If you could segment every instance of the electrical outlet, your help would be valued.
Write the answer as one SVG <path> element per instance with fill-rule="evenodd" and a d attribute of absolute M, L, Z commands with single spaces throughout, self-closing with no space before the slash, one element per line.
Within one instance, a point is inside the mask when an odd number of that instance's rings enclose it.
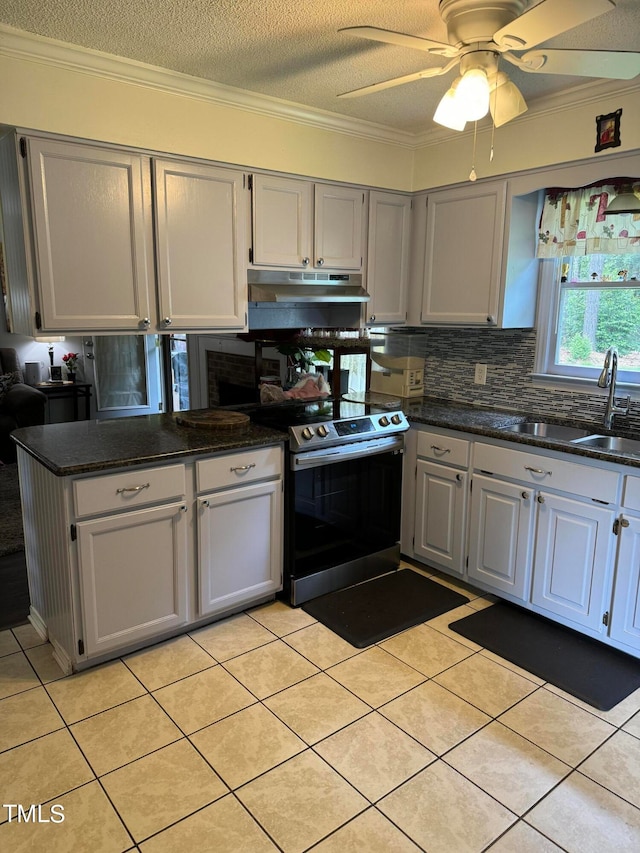
<path fill-rule="evenodd" d="M 486 384 L 487 376 L 487 364 L 481 363 L 476 363 L 475 368 L 474 384 Z"/>

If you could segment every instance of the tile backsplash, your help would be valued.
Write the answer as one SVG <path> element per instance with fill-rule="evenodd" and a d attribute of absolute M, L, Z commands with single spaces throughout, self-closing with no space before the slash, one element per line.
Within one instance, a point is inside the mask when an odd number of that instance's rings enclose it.
<path fill-rule="evenodd" d="M 503 408 L 535 414 L 586 421 L 602 426 L 606 399 L 603 394 L 545 388 L 532 382 L 537 332 L 529 329 L 493 330 L 486 329 L 430 328 L 395 332 L 388 339 L 388 352 L 397 355 L 409 355 L 425 358 L 424 385 L 424 396 L 481 406 Z M 614 423 L 618 429 L 640 431 L 640 401 L 631 402 L 630 414 L 624 417 L 616 416 Z M 487 363 L 487 380 L 485 385 L 474 384 L 475 363 Z"/>

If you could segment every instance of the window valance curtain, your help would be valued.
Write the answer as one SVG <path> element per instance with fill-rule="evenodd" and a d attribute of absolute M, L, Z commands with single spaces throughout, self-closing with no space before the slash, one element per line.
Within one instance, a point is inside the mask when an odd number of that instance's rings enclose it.
<path fill-rule="evenodd" d="M 607 183 L 572 189 L 547 189 L 545 196 L 538 237 L 537 256 L 541 258 L 555 258 L 591 254 L 631 254 L 640 253 L 640 214 L 623 214 L 604 216 L 605 207 L 622 191 L 621 183 Z M 633 181 L 635 194 L 640 194 L 640 181 Z"/>

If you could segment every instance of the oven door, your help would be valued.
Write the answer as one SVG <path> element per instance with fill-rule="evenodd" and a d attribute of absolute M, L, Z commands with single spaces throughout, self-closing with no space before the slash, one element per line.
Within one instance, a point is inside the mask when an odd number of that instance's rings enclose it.
<path fill-rule="evenodd" d="M 290 454 L 287 489 L 284 593 L 292 605 L 298 605 L 318 596 L 396 569 L 399 561 L 400 516 L 401 510 L 403 436 L 395 435 L 326 449 Z"/>

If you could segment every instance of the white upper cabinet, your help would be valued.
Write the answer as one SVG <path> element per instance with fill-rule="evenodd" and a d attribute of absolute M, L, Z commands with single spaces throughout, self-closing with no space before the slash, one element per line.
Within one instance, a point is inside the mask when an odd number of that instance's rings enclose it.
<path fill-rule="evenodd" d="M 312 266 L 313 242 L 313 184 L 293 179 L 258 175 L 253 175 L 252 180 L 253 204 L 253 263 L 259 265 L 302 267 Z"/>
<path fill-rule="evenodd" d="M 407 301 L 409 274 L 411 226 L 411 198 L 404 195 L 373 191 L 369 194 L 369 213 L 367 251 L 367 286 L 371 299 L 367 307 L 367 322 L 373 324 L 405 324 L 407 317 Z"/>
<path fill-rule="evenodd" d="M 233 170 L 178 161 L 155 159 L 153 163 L 159 305 L 159 325 L 161 329 L 243 328 L 245 324 L 246 303 L 245 194 L 243 190 L 243 174 Z"/>
<path fill-rule="evenodd" d="M 246 324 L 247 295 L 246 264 L 247 193 L 242 172 L 206 164 L 144 156 L 134 152 L 88 144 L 31 137 L 18 142 L 12 134 L 0 142 L 0 179 L 3 187 L 2 208 L 6 223 L 7 265 L 10 276 L 9 313 L 13 331 L 25 334 L 178 331 L 243 329 Z"/>
<path fill-rule="evenodd" d="M 149 172 L 147 159 L 137 154 L 94 146 L 42 139 L 27 139 L 27 155 L 30 179 L 36 276 L 41 330 L 70 331 L 109 330 L 145 330 L 152 321 L 150 289 L 153 285 L 153 267 Z"/>
<path fill-rule="evenodd" d="M 535 258 L 535 243 L 538 202 L 537 194 L 511 198 L 506 180 L 471 185 L 418 197 L 426 209 L 422 237 L 424 251 L 414 270 L 413 286 L 422 290 L 420 317 L 421 324 L 478 325 L 496 328 L 530 327 L 534 324 L 537 281 L 537 262 Z"/>
<path fill-rule="evenodd" d="M 253 203 L 252 215 L 253 233 L 252 263 L 258 266 L 288 267 L 305 269 L 358 270 L 362 268 L 365 191 L 346 187 L 316 184 L 305 181 L 275 176 L 253 175 Z"/>
<path fill-rule="evenodd" d="M 315 189 L 314 256 L 313 263 L 316 268 L 345 269 L 361 270 L 363 261 L 363 232 L 365 191 L 346 187 L 323 185 L 316 185 Z"/>

